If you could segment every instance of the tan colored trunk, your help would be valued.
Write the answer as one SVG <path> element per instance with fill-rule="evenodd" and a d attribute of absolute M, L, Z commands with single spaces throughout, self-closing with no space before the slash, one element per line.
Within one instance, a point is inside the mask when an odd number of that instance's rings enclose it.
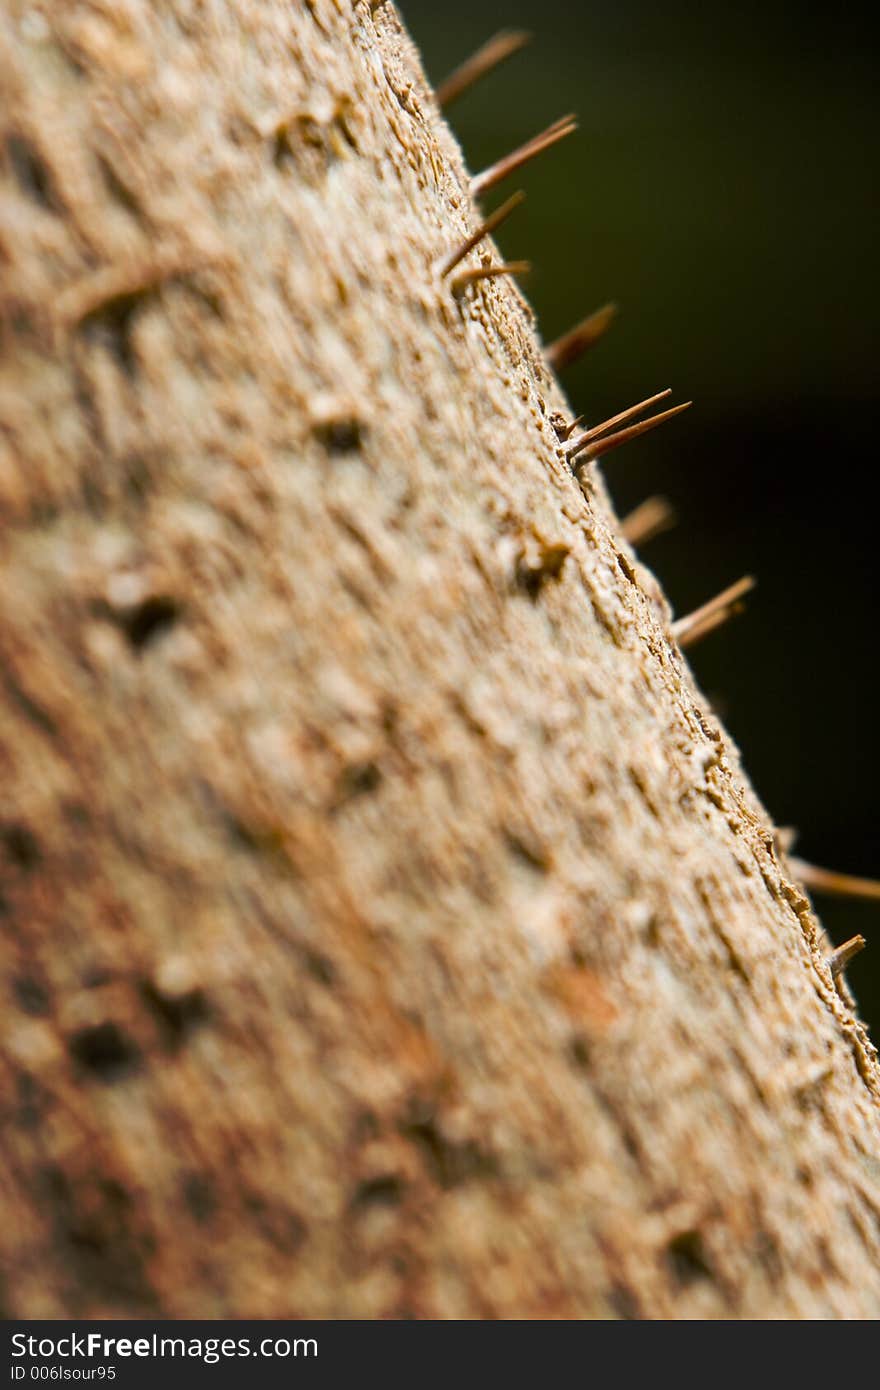
<path fill-rule="evenodd" d="M 6 167 L 2 206 L 0 843 L 2 847 L 3 1133 L 1 1242 L 10 1315 L 332 1316 L 876 1316 L 880 1311 L 880 1162 L 875 1055 L 826 963 L 827 941 L 779 852 L 766 817 L 673 641 L 664 597 L 625 544 L 594 470 L 581 489 L 562 459 L 550 415 L 567 407 L 545 364 L 528 308 L 509 282 L 482 282 L 456 301 L 434 268 L 476 222 L 464 166 L 393 6 L 327 0 L 148 4 L 147 0 L 1 0 L 0 81 Z"/>

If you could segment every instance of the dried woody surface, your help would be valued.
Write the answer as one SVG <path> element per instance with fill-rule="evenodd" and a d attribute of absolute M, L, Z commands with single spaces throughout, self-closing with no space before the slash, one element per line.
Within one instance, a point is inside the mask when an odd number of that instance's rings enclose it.
<path fill-rule="evenodd" d="M 593 463 L 573 474 L 552 418 L 572 414 L 546 363 L 528 305 L 507 276 L 452 285 L 439 270 L 486 214 L 472 202 L 468 172 L 391 4 L 2 0 L 0 65 L 4 152 L 0 373 L 2 990 L 2 1247 L 9 1315 L 860 1317 L 880 1315 L 880 1166 L 877 1063 L 824 935 L 725 734 L 695 686 L 658 585 L 624 541 Z M 501 261 L 486 241 L 458 269 Z"/>

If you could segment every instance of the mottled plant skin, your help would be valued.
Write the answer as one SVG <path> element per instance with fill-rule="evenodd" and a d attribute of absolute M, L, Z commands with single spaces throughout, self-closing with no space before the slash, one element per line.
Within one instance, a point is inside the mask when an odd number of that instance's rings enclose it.
<path fill-rule="evenodd" d="M 4 114 L 0 281 L 0 876 L 4 1139 L 0 1161 L 6 1313 L 18 1317 L 868 1317 L 880 1314 L 880 1162 L 876 1060 L 819 925 L 727 736 L 693 682 L 659 585 L 624 540 L 594 460 L 573 473 L 563 435 L 574 414 L 549 366 L 528 304 L 509 275 L 470 282 L 457 298 L 441 268 L 482 223 L 464 161 L 392 4 L 240 0 L 206 6 L 143 0 L 1 0 L 0 107 Z M 453 269 L 458 274 L 502 261 L 485 235 Z"/>

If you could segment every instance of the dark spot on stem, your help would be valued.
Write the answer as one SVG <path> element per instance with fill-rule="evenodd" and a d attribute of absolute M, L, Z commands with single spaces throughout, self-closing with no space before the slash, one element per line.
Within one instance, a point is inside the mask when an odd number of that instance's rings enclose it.
<path fill-rule="evenodd" d="M 12 982 L 13 995 L 18 1006 L 23 1012 L 33 1017 L 39 1017 L 46 1016 L 50 1009 L 50 1001 L 48 992 L 40 982 L 31 976 L 16 977 Z"/>
<path fill-rule="evenodd" d="M 151 595 L 135 606 L 116 616 L 117 621 L 125 634 L 132 648 L 136 651 L 141 651 L 173 627 L 180 616 L 181 608 L 176 600 L 166 595 Z"/>
<path fill-rule="evenodd" d="M 166 1045 L 170 1051 L 177 1051 L 195 1030 L 210 1019 L 210 1010 L 207 999 L 202 989 L 197 987 L 178 995 L 172 995 L 160 992 L 151 980 L 141 982 L 141 996 L 161 1026 Z"/>
<path fill-rule="evenodd" d="M 305 954 L 304 961 L 307 972 L 316 982 L 329 987 L 335 984 L 337 979 L 337 971 L 331 960 L 320 952 L 308 950 Z"/>
<path fill-rule="evenodd" d="M 273 133 L 271 144 L 273 163 L 277 169 L 283 170 L 294 160 L 293 149 L 291 144 L 288 126 L 286 122 L 279 125 Z"/>
<path fill-rule="evenodd" d="M 551 853 L 529 830 L 514 830 L 509 827 L 503 827 L 503 835 L 505 843 L 511 855 L 530 869 L 545 874 L 551 866 Z"/>
<path fill-rule="evenodd" d="M 351 765 L 345 769 L 341 777 L 336 801 L 338 805 L 362 796 L 374 793 L 381 786 L 382 776 L 381 770 L 373 760 Z"/>
<path fill-rule="evenodd" d="M 84 1028 L 73 1034 L 69 1040 L 69 1050 L 75 1062 L 86 1072 L 103 1083 L 115 1083 L 139 1069 L 141 1062 L 141 1054 L 135 1043 L 114 1022 L 108 1022 Z"/>
<path fill-rule="evenodd" d="M 136 1203 L 120 1182 L 93 1172 L 73 1183 L 59 1167 L 44 1167 L 34 1174 L 35 1187 L 40 1196 L 41 1208 L 54 1226 L 55 1247 L 69 1265 L 73 1316 L 87 1316 L 96 1301 L 120 1307 L 130 1316 L 142 1313 L 157 1314 L 156 1298 L 146 1273 L 145 1260 L 154 1250 L 150 1236 L 138 1229 Z"/>
<path fill-rule="evenodd" d="M 135 195 L 121 177 L 110 161 L 103 154 L 96 154 L 96 161 L 104 184 L 111 198 L 128 213 L 139 220 L 144 220 L 142 207 Z"/>
<path fill-rule="evenodd" d="M 521 552 L 516 567 L 516 581 L 520 589 L 533 599 L 537 598 L 545 584 L 554 580 L 558 580 L 570 551 L 570 547 L 563 542 L 555 543 L 542 542 L 539 553 L 533 556 Z"/>
<path fill-rule="evenodd" d="M 405 1190 L 405 1183 L 399 1175 L 392 1173 L 381 1175 L 362 1181 L 356 1189 L 351 1201 L 351 1209 L 358 1210 L 379 1206 L 398 1206 L 402 1200 Z"/>
<path fill-rule="evenodd" d="M 400 1132 L 419 1148 L 431 1174 L 441 1187 L 449 1189 L 475 1178 L 493 1178 L 499 1175 L 499 1164 L 495 1156 L 486 1152 L 473 1140 L 453 1141 L 444 1136 L 432 1111 L 419 1113 L 419 1107 L 414 1107 L 409 1117 L 400 1124 Z"/>
<path fill-rule="evenodd" d="M 714 1273 L 704 1247 L 703 1238 L 698 1230 L 690 1230 L 679 1234 L 670 1241 L 666 1249 L 666 1255 L 674 1278 L 680 1288 L 686 1288 L 701 1280 L 714 1280 Z"/>
<path fill-rule="evenodd" d="M 329 420 L 321 421 L 314 426 L 314 435 L 329 453 L 337 455 L 353 452 L 361 448 L 365 432 L 363 424 L 355 416 L 344 416 Z"/>
<path fill-rule="evenodd" d="M 207 1175 L 196 1173 L 189 1173 L 183 1183 L 183 1198 L 190 1212 L 198 1224 L 206 1224 L 216 1212 L 218 1204 L 212 1181 Z"/>
<path fill-rule="evenodd" d="M 46 735 L 56 739 L 58 732 L 57 725 L 47 711 L 7 672 L 1 672 L 0 677 L 5 691 L 10 700 L 28 719 L 33 725 Z"/>
<path fill-rule="evenodd" d="M 640 1320 L 643 1316 L 639 1302 L 634 1292 L 625 1285 L 620 1283 L 615 1283 L 609 1290 L 607 1295 L 608 1301 L 617 1318 L 621 1320 Z"/>
<path fill-rule="evenodd" d="M 0 841 L 9 860 L 19 868 L 26 872 L 31 871 L 41 861 L 41 855 L 36 838 L 24 824 L 15 822 L 0 827 Z"/>
<path fill-rule="evenodd" d="M 104 346 L 115 358 L 126 375 L 133 377 L 137 369 L 137 358 L 132 341 L 132 330 L 137 313 L 156 293 L 157 285 L 150 284 L 116 294 L 106 299 L 83 317 L 80 327 L 85 337 Z"/>
<path fill-rule="evenodd" d="M 22 191 L 33 201 L 48 211 L 56 214 L 62 210 L 62 205 L 57 193 L 52 175 L 45 161 L 31 142 L 19 132 L 9 132 L 4 139 L 6 155 L 14 177 Z"/>

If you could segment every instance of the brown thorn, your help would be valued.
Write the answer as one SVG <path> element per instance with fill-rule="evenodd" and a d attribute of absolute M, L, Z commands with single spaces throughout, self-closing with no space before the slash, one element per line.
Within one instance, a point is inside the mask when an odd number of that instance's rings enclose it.
<path fill-rule="evenodd" d="M 880 882 L 874 880 L 857 877 L 818 867 L 796 858 L 788 860 L 794 873 L 810 890 L 835 896 L 850 897 L 871 900 L 880 900 Z"/>
<path fill-rule="evenodd" d="M 533 36 L 527 31 L 515 30 L 501 30 L 484 43 L 481 47 L 450 74 L 435 90 L 440 107 L 448 107 L 466 91 L 508 58 L 526 46 Z"/>
<path fill-rule="evenodd" d="M 478 198 L 523 165 L 577 129 L 576 118 L 569 116 L 555 122 L 538 136 L 534 137 L 473 178 L 471 182 L 471 192 L 473 197 Z"/>
<path fill-rule="evenodd" d="M 551 367 L 558 372 L 575 361 L 598 342 L 605 335 L 617 313 L 617 306 L 613 303 L 609 303 L 596 310 L 568 332 L 557 339 L 546 348 L 545 355 Z"/>
<path fill-rule="evenodd" d="M 527 273 L 531 268 L 530 262 L 526 261 L 507 262 L 463 271 L 452 280 L 451 287 L 453 295 L 457 298 L 461 296 L 469 285 L 484 279 L 494 278 L 505 275 L 515 275 Z"/>
<path fill-rule="evenodd" d="M 837 978 L 847 966 L 850 960 L 862 950 L 867 944 L 863 936 L 857 935 L 847 941 L 833 951 L 825 960 L 830 970 L 833 979 Z"/>
<path fill-rule="evenodd" d="M 679 642 L 682 649 L 688 649 L 698 644 L 733 618 L 745 612 L 745 605 L 739 601 L 703 619 L 700 623 L 683 635 Z"/>
<path fill-rule="evenodd" d="M 621 521 L 621 534 L 633 546 L 643 545 L 658 535 L 672 528 L 676 523 L 676 513 L 667 499 L 661 496 L 651 496 L 646 499 Z"/>
<path fill-rule="evenodd" d="M 693 403 L 689 401 L 668 410 L 611 435 L 602 438 L 587 447 L 584 453 L 584 462 L 597 458 L 653 429 L 687 409 Z"/>
<path fill-rule="evenodd" d="M 605 434 L 616 426 L 634 418 L 652 405 L 668 397 L 671 393 L 671 389 L 667 388 L 662 391 L 634 405 L 602 422 L 579 435 L 565 452 L 569 462 L 579 453 L 588 446 L 590 442 Z"/>
<path fill-rule="evenodd" d="M 441 278 L 447 275 L 488 235 L 495 231 L 525 199 L 525 193 L 519 190 L 483 221 L 465 241 L 442 262 L 439 268 Z"/>
<path fill-rule="evenodd" d="M 693 645 L 743 609 L 738 600 L 755 587 L 755 579 L 750 576 L 744 576 L 698 609 L 682 618 L 672 624 L 672 632 L 682 649 Z"/>

